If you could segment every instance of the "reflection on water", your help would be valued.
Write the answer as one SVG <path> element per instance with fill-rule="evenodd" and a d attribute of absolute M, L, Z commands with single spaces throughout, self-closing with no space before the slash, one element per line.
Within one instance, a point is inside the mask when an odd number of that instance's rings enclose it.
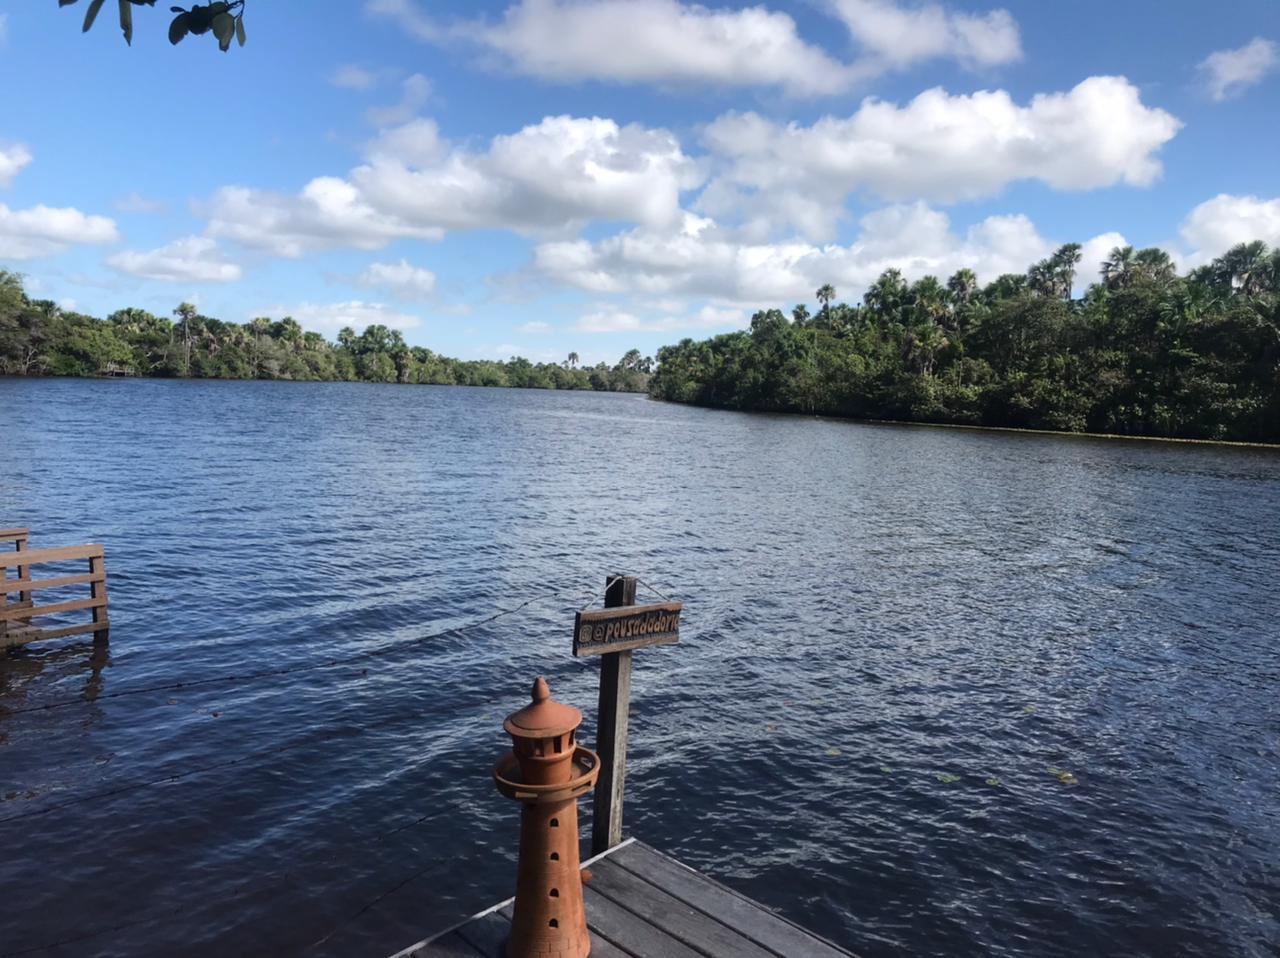
<path fill-rule="evenodd" d="M 500 718 L 523 702 L 530 677 L 545 672 L 560 699 L 593 710 L 597 663 L 569 658 L 572 614 L 614 569 L 634 572 L 686 602 L 682 643 L 636 656 L 627 829 L 865 955 L 1270 955 L 1280 949 L 1280 771 L 1276 588 L 1280 556 L 1280 455 L 1254 450 L 892 427 L 684 409 L 629 396 L 350 385 L 0 380 L 7 417 L 0 525 L 30 525 L 35 545 L 104 541 L 111 580 L 112 647 L 95 655 L 91 642 L 33 646 L 0 665 L 0 880 L 0 954 L 109 929 L 61 950 L 105 955 L 383 955 L 510 893 L 517 822 L 492 788 L 488 768 L 505 746 Z M 446 632 L 529 599 L 529 607 L 481 626 Z M 248 673 L 255 679 L 177 688 L 177 683 Z"/>

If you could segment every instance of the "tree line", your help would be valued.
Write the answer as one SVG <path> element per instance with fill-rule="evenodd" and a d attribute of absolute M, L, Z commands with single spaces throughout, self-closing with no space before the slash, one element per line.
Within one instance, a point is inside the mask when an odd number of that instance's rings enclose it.
<path fill-rule="evenodd" d="M 653 361 L 632 348 L 614 365 L 581 366 L 576 352 L 561 363 L 534 363 L 520 356 L 504 361 L 454 359 L 405 342 L 400 331 L 373 324 L 358 334 L 350 326 L 340 331 L 334 344 L 317 332 L 305 330 L 291 316 L 276 320 L 262 316 L 242 325 L 205 316 L 192 304 L 179 304 L 172 319 L 129 307 L 101 319 L 62 309 L 51 301 L 28 298 L 19 275 L 0 269 L 0 374 L 72 376 L 125 375 L 230 379 L 272 379 L 314 381 L 346 381 L 643 392 L 647 387 Z"/>
<path fill-rule="evenodd" d="M 838 302 L 830 284 L 817 289 L 818 311 L 797 304 L 789 318 L 777 309 L 757 311 L 748 330 L 660 348 L 649 391 L 654 398 L 715 407 L 834 415 L 863 418 L 1244 441 L 1280 442 L 1280 252 L 1256 241 L 1236 246 L 1217 259 L 1180 276 L 1165 250 L 1113 248 L 1098 278 L 1079 299 L 1072 295 L 1082 248 L 1069 243 L 1022 274 L 1005 274 L 980 287 L 972 269 L 960 269 L 944 283 L 931 275 L 910 284 L 896 268 L 885 271 L 854 306 Z"/>

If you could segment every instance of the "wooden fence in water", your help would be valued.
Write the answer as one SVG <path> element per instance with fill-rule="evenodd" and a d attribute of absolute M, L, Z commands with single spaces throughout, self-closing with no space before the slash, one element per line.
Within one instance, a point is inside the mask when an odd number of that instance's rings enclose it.
<path fill-rule="evenodd" d="M 13 542 L 14 552 L 0 552 L 0 651 L 37 641 L 93 632 L 95 641 L 106 642 L 109 630 L 107 588 L 103 546 L 95 544 L 36 550 L 29 549 L 29 530 L 20 528 L 0 530 L 0 543 Z M 81 585 L 88 586 L 88 597 L 52 602 L 37 606 L 33 594 L 52 589 L 65 589 Z M 87 561 L 87 572 L 58 575 L 37 579 L 33 571 L 34 566 Z M 45 626 L 33 625 L 33 620 L 88 610 L 92 621 L 68 625 L 59 621 Z M 15 570 L 16 579 L 10 577 L 10 569 Z M 9 597 L 15 593 L 18 599 L 11 601 Z"/>

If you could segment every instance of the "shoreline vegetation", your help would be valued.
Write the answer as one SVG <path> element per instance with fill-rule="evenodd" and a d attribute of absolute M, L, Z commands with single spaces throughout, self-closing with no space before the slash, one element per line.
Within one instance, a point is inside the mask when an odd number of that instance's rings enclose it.
<path fill-rule="evenodd" d="M 1280 439 L 1280 252 L 1256 241 L 1237 245 L 1216 260 L 1180 276 L 1171 257 L 1161 249 L 1114 248 L 1103 264 L 1100 277 L 1079 299 L 1071 297 L 1082 247 L 1069 243 L 1022 274 L 1005 274 L 980 288 L 972 270 L 960 269 L 944 283 L 931 275 L 909 284 L 897 269 L 886 270 L 869 288 L 858 306 L 838 302 L 830 284 L 817 290 L 818 312 L 797 304 L 789 317 L 774 308 L 754 314 L 748 330 L 660 348 L 650 395 L 663 400 L 730 409 L 833 416 L 868 421 L 1015 429 L 1125 437 L 1276 444 Z"/>
<path fill-rule="evenodd" d="M 85 377 L 104 376 L 248 380 L 339 381 L 583 390 L 646 393 L 654 361 L 632 348 L 614 365 L 581 366 L 577 353 L 570 353 L 563 363 L 533 363 L 518 355 L 506 361 L 454 359 L 404 342 L 400 331 L 372 324 L 358 335 L 350 326 L 340 331 L 334 344 L 317 332 L 304 330 L 293 318 L 258 318 L 241 325 L 201 315 L 191 303 L 179 304 L 172 320 L 138 309 L 121 309 L 102 319 L 59 308 L 54 302 L 28 298 L 19 275 L 0 269 L 0 375 Z"/>

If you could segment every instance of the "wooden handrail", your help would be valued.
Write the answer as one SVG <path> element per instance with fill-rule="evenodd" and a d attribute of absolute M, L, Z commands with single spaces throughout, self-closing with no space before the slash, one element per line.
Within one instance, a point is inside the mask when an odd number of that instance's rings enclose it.
<path fill-rule="evenodd" d="M 83 545 L 33 550 L 9 553 L 0 553 L 0 569 L 5 569 L 54 562 L 99 558 L 103 558 L 103 547 L 99 544 L 87 544 Z"/>
<path fill-rule="evenodd" d="M 16 552 L 0 552 L 0 650 L 20 646 L 31 642 L 93 632 L 96 642 L 106 642 L 109 632 L 107 588 L 103 545 L 93 544 L 34 550 L 28 549 L 29 535 L 28 529 L 0 529 L 0 541 L 14 541 Z M 90 597 L 35 605 L 32 592 L 87 584 Z M 43 579 L 35 579 L 31 567 L 46 564 L 87 560 L 88 573 L 55 576 Z M 78 611 L 90 611 L 92 622 L 70 625 L 55 622 L 46 627 L 33 625 L 31 620 Z M 18 593 L 18 601 L 12 603 L 7 596 Z M 16 578 L 9 578 L 8 569 L 16 569 Z"/>

